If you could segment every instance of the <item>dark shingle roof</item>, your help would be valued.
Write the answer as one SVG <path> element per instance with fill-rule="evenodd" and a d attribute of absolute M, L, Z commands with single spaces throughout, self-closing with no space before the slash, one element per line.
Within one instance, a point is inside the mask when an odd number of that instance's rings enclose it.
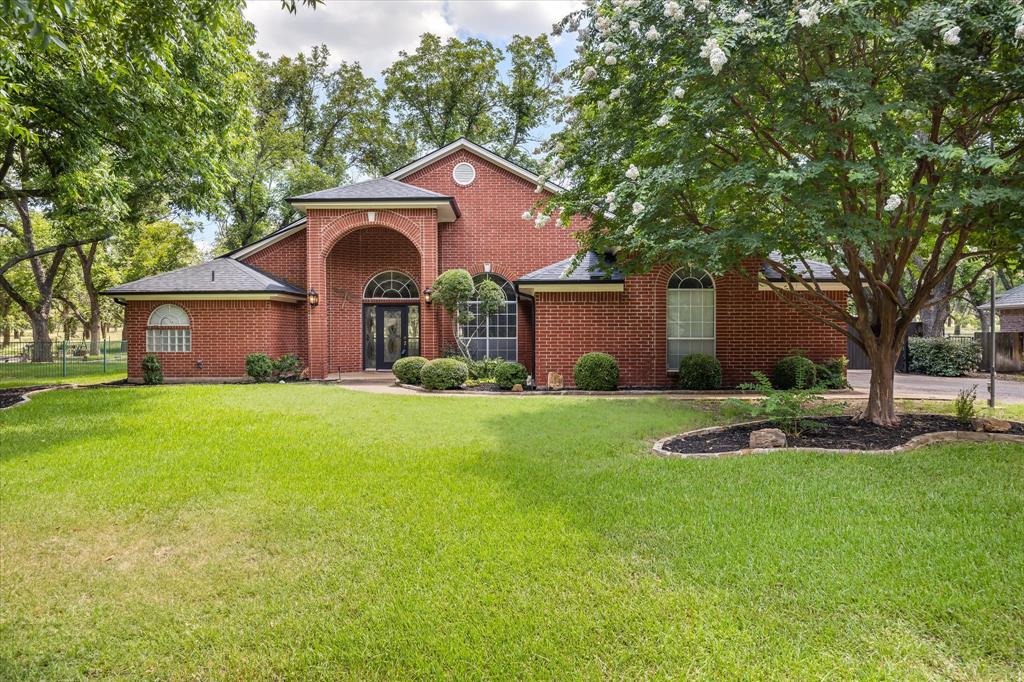
<path fill-rule="evenodd" d="M 305 295 L 304 291 L 257 269 L 232 259 L 222 257 L 201 264 L 147 277 L 107 289 L 103 293 L 109 295 L 182 293 L 180 294 L 277 293 Z"/>
<path fill-rule="evenodd" d="M 807 264 L 810 268 L 810 274 L 816 282 L 835 282 L 836 280 L 832 272 L 832 268 L 829 264 L 808 260 Z M 762 273 L 767 280 L 780 282 L 785 280 L 781 273 L 766 262 L 762 266 Z M 811 279 L 806 268 L 802 262 L 796 261 L 788 264 L 792 268 L 793 273 L 805 279 Z M 780 253 L 774 252 L 769 255 L 770 259 L 781 262 L 786 262 Z"/>
<path fill-rule="evenodd" d="M 625 278 L 614 266 L 614 257 L 602 256 L 589 250 L 583 257 L 577 267 L 573 268 L 574 255 L 525 275 L 517 281 L 524 283 L 557 283 L 561 282 L 582 283 L 586 282 L 605 283 L 614 283 L 623 282 Z"/>
<path fill-rule="evenodd" d="M 280 235 L 285 232 L 306 224 L 308 218 L 304 216 L 288 224 L 269 233 L 250 242 L 218 256 L 220 258 L 233 256 L 237 253 L 247 249 L 255 245 Z"/>
<path fill-rule="evenodd" d="M 287 201 L 351 201 L 384 200 L 450 200 L 450 197 L 405 183 L 387 178 L 378 178 L 352 184 L 314 192 L 288 198 Z"/>
<path fill-rule="evenodd" d="M 1006 291 L 1000 295 L 996 297 L 996 309 L 1017 308 L 1024 308 L 1024 284 L 1023 284 Z M 979 308 L 987 310 L 990 305 L 986 304 L 979 306 Z"/>

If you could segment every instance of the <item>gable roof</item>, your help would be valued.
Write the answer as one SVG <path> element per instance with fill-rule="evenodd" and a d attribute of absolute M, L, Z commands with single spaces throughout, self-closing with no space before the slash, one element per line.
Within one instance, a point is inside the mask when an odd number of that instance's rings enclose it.
<path fill-rule="evenodd" d="M 996 310 L 1011 308 L 1024 308 L 1024 284 L 1023 284 L 1006 291 L 996 297 L 995 306 Z M 984 310 L 989 309 L 990 305 L 987 303 L 978 307 Z"/>
<path fill-rule="evenodd" d="M 400 180 L 417 171 L 459 150 L 465 150 L 476 155 L 509 172 L 534 184 L 543 184 L 544 189 L 555 194 L 561 193 L 565 189 L 550 181 L 541 182 L 540 176 L 518 164 L 495 153 L 465 138 L 461 137 L 453 142 L 426 154 L 390 173 L 386 177 L 390 179 Z"/>
<path fill-rule="evenodd" d="M 246 257 L 304 229 L 307 223 L 307 218 L 304 216 L 295 221 L 247 244 L 220 255 L 219 258 L 225 258 L 240 259 Z"/>
<path fill-rule="evenodd" d="M 287 198 L 287 202 L 346 201 L 405 200 L 446 200 L 453 201 L 453 198 L 428 190 L 395 180 L 388 177 L 382 177 Z"/>
<path fill-rule="evenodd" d="M 262 271 L 231 258 L 220 257 L 207 262 L 144 278 L 107 289 L 100 293 L 112 296 L 158 294 L 280 294 L 305 296 L 306 292 Z"/>
<path fill-rule="evenodd" d="M 536 270 L 525 275 L 518 279 L 516 283 L 532 284 L 553 283 L 620 283 L 625 281 L 623 274 L 614 267 L 614 258 L 600 255 L 592 251 L 587 251 L 577 265 L 573 267 L 574 255 Z"/>

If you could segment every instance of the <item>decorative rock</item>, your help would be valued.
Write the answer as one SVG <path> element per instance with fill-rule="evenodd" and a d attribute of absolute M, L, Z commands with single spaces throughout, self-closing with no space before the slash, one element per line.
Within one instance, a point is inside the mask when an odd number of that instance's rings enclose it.
<path fill-rule="evenodd" d="M 775 428 L 767 428 L 758 430 L 751 432 L 749 444 L 750 448 L 773 448 L 786 447 L 787 442 L 786 437 L 784 432 Z"/>
<path fill-rule="evenodd" d="M 522 384 L 516 383 L 518 384 L 514 384 L 511 390 L 513 392 L 523 392 L 524 388 Z"/>
<path fill-rule="evenodd" d="M 974 425 L 975 431 L 993 433 L 1006 433 L 1010 431 L 1012 427 L 1011 422 L 999 419 L 987 417 L 974 418 Z"/>
<path fill-rule="evenodd" d="M 554 372 L 548 372 L 547 386 L 552 390 L 560 390 L 564 389 L 564 379 L 561 374 Z"/>

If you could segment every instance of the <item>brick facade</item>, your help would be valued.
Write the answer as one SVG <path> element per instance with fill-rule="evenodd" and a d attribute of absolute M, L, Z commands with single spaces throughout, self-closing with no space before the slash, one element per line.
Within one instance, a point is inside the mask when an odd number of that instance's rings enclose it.
<path fill-rule="evenodd" d="M 454 345 L 450 322 L 439 306 L 426 304 L 422 294 L 445 269 L 464 268 L 474 275 L 489 271 L 511 281 L 574 254 L 579 247 L 572 233 L 587 226 L 575 219 L 569 229 L 559 228 L 554 220 L 541 230 L 521 215 L 543 198 L 530 182 L 465 149 L 458 149 L 400 180 L 454 198 L 462 214 L 454 222 L 440 224 L 434 208 L 308 208 L 305 228 L 244 258 L 244 262 L 304 290 L 316 289 L 321 303 L 316 307 L 272 301 L 180 301 L 192 319 L 192 352 L 161 354 L 166 377 L 243 378 L 245 354 L 260 351 L 275 357 L 289 351 L 301 355 L 313 379 L 363 369 L 363 305 L 363 291 L 370 278 L 384 270 L 398 270 L 415 279 L 420 299 L 400 302 L 419 306 L 421 355 L 437 358 L 445 347 Z M 617 357 L 624 386 L 670 386 L 675 379 L 666 362 L 666 291 L 671 268 L 660 268 L 648 274 L 627 278 L 624 292 L 543 292 L 518 299 L 517 357 L 543 385 L 549 371 L 560 372 L 571 386 L 573 363 L 585 352 L 604 351 Z M 732 273 L 716 280 L 717 355 L 722 363 L 727 386 L 749 380 L 751 369 L 768 370 L 776 359 L 798 347 L 818 361 L 846 354 L 844 336 L 804 317 L 750 280 Z M 163 301 L 129 301 L 126 314 L 130 378 L 140 378 L 147 314 Z M 451 171 L 461 161 L 473 164 L 477 176 L 468 187 L 456 184 Z"/>

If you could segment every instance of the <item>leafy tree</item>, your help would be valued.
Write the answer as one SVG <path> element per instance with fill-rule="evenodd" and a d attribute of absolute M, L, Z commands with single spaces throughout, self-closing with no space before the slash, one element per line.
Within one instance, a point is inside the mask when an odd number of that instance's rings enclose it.
<path fill-rule="evenodd" d="M 752 257 L 763 257 L 786 275 L 787 284 L 773 286 L 783 302 L 849 336 L 865 350 L 873 368 L 869 401 L 861 417 L 881 425 L 897 424 L 893 398 L 893 370 L 909 326 L 943 281 L 966 259 L 983 264 L 979 271 L 1000 266 L 1024 245 L 1024 129 L 1020 110 L 1024 91 L 1024 16 L 1014 0 L 891 3 L 883 0 L 799 5 L 773 0 L 711 6 L 702 0 L 654 2 L 599 2 L 565 20 L 564 28 L 580 27 L 580 53 L 566 74 L 580 85 L 565 114 L 565 131 L 551 147 L 553 170 L 561 170 L 574 185 L 548 208 L 593 215 L 593 228 L 583 236 L 589 249 L 620 248 L 620 265 L 636 273 L 659 263 L 687 262 L 756 279 Z M 829 262 L 832 276 L 850 288 L 850 306 L 834 303 L 806 268 L 808 258 Z M 905 297 L 898 293 L 922 244 L 931 244 Z M 967 282 L 947 293 L 953 298 L 972 283 Z"/>
<path fill-rule="evenodd" d="M 487 278 L 476 284 L 468 271 L 461 269 L 453 269 L 440 274 L 432 286 L 432 300 L 443 308 L 449 315 L 451 319 L 453 333 L 459 352 L 468 360 L 472 360 L 470 349 L 471 342 L 480 329 L 480 324 L 471 324 L 479 318 L 486 320 L 501 310 L 506 300 L 504 293 L 499 285 Z"/>

